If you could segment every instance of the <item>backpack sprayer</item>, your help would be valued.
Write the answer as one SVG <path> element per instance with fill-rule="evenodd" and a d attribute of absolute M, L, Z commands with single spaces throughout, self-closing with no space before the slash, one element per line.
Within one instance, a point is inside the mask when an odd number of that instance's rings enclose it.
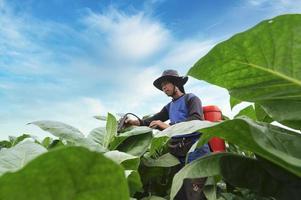
<path fill-rule="evenodd" d="M 125 123 L 128 118 L 128 115 L 132 115 L 138 119 L 140 121 L 142 120 L 136 115 L 132 113 L 126 113 L 125 115 L 118 120 L 117 134 L 119 135 L 122 131 L 125 127 L 126 129 L 126 123 Z"/>
<path fill-rule="evenodd" d="M 222 113 L 220 109 L 216 106 L 204 106 L 203 108 L 204 118 L 205 120 L 214 122 L 223 120 L 222 119 Z M 225 141 L 217 137 L 213 137 L 208 141 L 211 150 L 213 151 L 211 152 L 224 152 L 226 148 L 225 147 Z M 142 120 L 136 115 L 132 113 L 126 113 L 123 117 L 119 119 L 118 123 L 117 134 L 119 135 L 126 126 L 125 122 L 128 118 L 128 115 L 132 115 L 138 119 L 140 121 Z"/>

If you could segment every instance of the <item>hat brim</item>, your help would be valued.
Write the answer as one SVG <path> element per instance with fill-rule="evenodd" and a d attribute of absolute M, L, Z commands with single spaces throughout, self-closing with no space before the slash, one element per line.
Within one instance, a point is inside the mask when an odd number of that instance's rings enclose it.
<path fill-rule="evenodd" d="M 162 82 L 167 81 L 169 81 L 176 84 L 178 86 L 183 86 L 188 81 L 188 77 L 186 76 L 180 77 L 172 76 L 166 75 L 168 76 L 162 76 L 157 79 L 153 82 L 153 84 L 157 89 L 162 90 L 162 85 L 161 87 Z"/>

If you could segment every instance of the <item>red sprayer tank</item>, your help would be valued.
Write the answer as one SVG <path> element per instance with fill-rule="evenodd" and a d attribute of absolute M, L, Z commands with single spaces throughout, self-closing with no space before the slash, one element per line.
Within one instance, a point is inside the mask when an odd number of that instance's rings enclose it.
<path fill-rule="evenodd" d="M 208 121 L 216 122 L 217 121 L 221 121 L 222 119 L 222 114 L 220 109 L 216 106 L 209 105 L 211 106 L 205 106 L 203 107 L 204 119 Z M 212 151 L 215 152 L 224 152 L 225 150 L 225 144 L 224 140 L 221 139 L 217 137 L 213 137 L 209 142 L 209 145 Z"/>

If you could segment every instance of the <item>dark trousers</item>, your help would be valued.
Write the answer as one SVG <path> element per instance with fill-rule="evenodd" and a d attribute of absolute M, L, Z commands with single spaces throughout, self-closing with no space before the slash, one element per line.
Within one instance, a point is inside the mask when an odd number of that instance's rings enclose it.
<path fill-rule="evenodd" d="M 205 184 L 207 178 L 196 178 L 192 179 L 184 179 L 182 186 L 176 195 L 174 199 L 175 200 L 206 200 L 206 198 L 203 192 L 203 191 Z"/>

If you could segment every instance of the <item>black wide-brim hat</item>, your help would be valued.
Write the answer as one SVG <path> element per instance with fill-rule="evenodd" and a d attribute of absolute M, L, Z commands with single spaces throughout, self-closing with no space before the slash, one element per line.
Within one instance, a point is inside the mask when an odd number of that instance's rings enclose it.
<path fill-rule="evenodd" d="M 162 90 L 162 85 L 161 87 L 162 82 L 167 81 L 168 81 L 174 84 L 179 87 L 183 86 L 188 80 L 188 77 L 186 76 L 179 76 L 178 72 L 175 70 L 166 70 L 162 73 L 161 77 L 157 78 L 153 83 L 154 86 L 160 90 Z"/>

